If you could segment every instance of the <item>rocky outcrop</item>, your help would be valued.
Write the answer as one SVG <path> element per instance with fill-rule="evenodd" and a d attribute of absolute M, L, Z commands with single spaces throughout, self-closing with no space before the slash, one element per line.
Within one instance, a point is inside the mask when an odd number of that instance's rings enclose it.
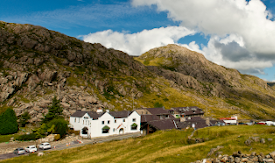
<path fill-rule="evenodd" d="M 266 155 L 265 155 L 262 153 L 256 154 L 258 153 L 253 152 L 250 154 L 241 154 L 243 153 L 239 151 L 234 153 L 231 156 L 227 155 L 220 155 L 216 158 L 209 158 L 201 160 L 200 160 L 192 163 L 216 163 L 225 162 L 234 163 L 251 162 L 270 163 L 274 163 L 275 159 L 275 151 L 272 152 Z"/>

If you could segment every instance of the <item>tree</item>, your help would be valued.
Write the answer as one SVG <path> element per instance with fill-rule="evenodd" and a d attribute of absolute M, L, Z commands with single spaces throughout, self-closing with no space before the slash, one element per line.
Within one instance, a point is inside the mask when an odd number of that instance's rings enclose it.
<path fill-rule="evenodd" d="M 63 109 L 60 104 L 60 100 L 57 100 L 56 96 L 54 96 L 54 98 L 52 100 L 52 105 L 47 108 L 49 108 L 48 112 L 49 111 L 44 118 L 42 122 L 45 123 L 49 122 L 54 119 L 60 117 L 62 117 L 63 113 Z"/>
<path fill-rule="evenodd" d="M 25 111 L 20 117 L 19 122 L 21 126 L 21 127 L 25 127 L 25 125 L 29 122 L 27 121 L 31 118 L 28 111 Z"/>
<path fill-rule="evenodd" d="M 12 134 L 17 132 L 18 131 L 18 127 L 17 118 L 15 113 L 13 109 L 12 108 L 8 108 L 7 110 L 0 115 L 0 134 L 3 135 Z"/>
<path fill-rule="evenodd" d="M 61 137 L 64 137 L 68 130 L 68 122 L 63 118 L 57 118 L 59 119 L 54 119 L 48 123 L 48 127 L 52 128 L 53 129 L 52 133 L 59 134 L 60 134 Z"/>

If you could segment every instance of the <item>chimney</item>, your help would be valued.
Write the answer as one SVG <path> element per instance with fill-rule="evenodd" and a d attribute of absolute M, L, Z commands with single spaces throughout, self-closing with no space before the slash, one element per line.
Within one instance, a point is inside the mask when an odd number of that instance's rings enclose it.
<path fill-rule="evenodd" d="M 180 117 L 180 122 L 182 122 L 186 121 L 186 118 L 184 117 Z"/>
<path fill-rule="evenodd" d="M 99 107 L 96 112 L 99 114 L 103 112 L 103 109 L 100 107 Z"/>

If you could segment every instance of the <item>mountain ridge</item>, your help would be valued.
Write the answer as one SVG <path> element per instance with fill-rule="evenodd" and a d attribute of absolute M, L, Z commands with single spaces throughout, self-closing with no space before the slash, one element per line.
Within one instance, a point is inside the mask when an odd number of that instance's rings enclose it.
<path fill-rule="evenodd" d="M 242 75 L 236 70 L 219 66 L 205 59 L 204 55 L 173 45 L 153 49 L 138 57 L 133 57 L 121 51 L 105 47 L 100 44 L 91 44 L 39 26 L 8 23 L 0 21 L 0 55 L 0 87 L 2 91 L 0 95 L 2 110 L 8 106 L 13 107 L 18 117 L 25 111 L 29 111 L 32 117 L 31 122 L 38 122 L 43 115 L 47 113 L 47 107 L 54 95 L 61 100 L 61 104 L 64 108 L 64 113 L 68 118 L 76 109 L 89 110 L 94 110 L 99 107 L 112 110 L 130 110 L 141 107 L 152 107 L 157 103 L 163 104 L 166 108 L 195 105 L 201 108 L 206 112 L 206 116 L 218 117 L 239 114 L 241 118 L 274 118 L 274 90 L 262 80 L 254 76 Z M 182 58 L 182 54 L 187 55 Z"/>

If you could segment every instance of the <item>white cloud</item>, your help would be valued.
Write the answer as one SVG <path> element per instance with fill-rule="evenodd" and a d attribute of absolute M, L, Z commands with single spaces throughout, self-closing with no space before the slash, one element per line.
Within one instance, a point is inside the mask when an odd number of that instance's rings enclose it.
<path fill-rule="evenodd" d="M 148 6 L 155 5 L 158 11 L 165 11 L 172 20 L 181 22 L 181 26 L 196 30 L 205 34 L 211 36 L 207 46 L 202 48 L 203 53 L 209 60 L 225 66 L 238 69 L 244 72 L 257 73 L 263 73 L 263 69 L 267 67 L 271 67 L 275 61 L 275 36 L 275 22 L 270 19 L 274 16 L 266 8 L 263 2 L 259 0 L 251 0 L 248 2 L 244 0 L 184 0 L 180 1 L 176 0 L 132 0 L 132 5 L 136 7 L 141 6 Z M 197 49 L 195 45 L 192 45 L 193 49 Z M 190 49 L 192 49 L 191 45 L 188 45 Z"/>
<path fill-rule="evenodd" d="M 129 34 L 129 33 L 122 32 L 122 33 L 110 30 L 103 31 L 101 32 L 91 33 L 87 35 L 83 36 L 84 41 L 92 43 L 96 43 L 98 42 L 107 47 L 108 48 L 114 48 L 125 52 L 131 55 L 140 55 L 145 52 L 153 48 L 166 45 L 169 44 L 175 44 L 179 39 L 188 35 L 192 35 L 196 33 L 194 30 L 190 30 L 184 27 L 170 26 L 169 27 L 165 27 L 157 28 L 150 30 L 144 30 L 138 33 Z"/>

